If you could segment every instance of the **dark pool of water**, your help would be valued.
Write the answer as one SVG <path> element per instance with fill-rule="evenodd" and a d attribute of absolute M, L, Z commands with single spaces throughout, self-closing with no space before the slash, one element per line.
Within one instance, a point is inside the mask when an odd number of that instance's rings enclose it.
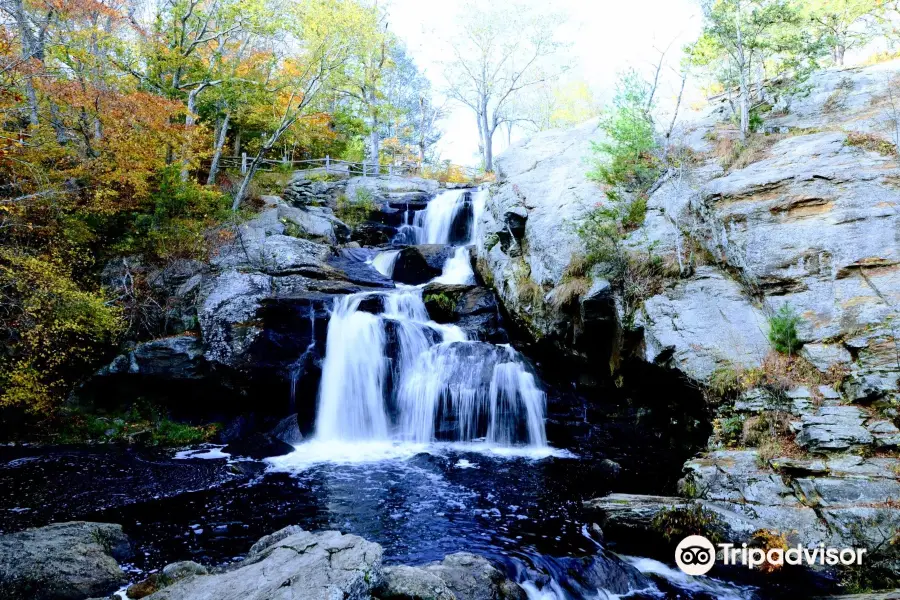
<path fill-rule="evenodd" d="M 222 564 L 241 559 L 257 539 L 287 525 L 298 525 L 311 530 L 337 529 L 376 541 L 384 547 L 386 563 L 420 564 L 440 559 L 451 552 L 470 551 L 492 559 L 520 581 L 530 579 L 546 583 L 548 576 L 565 580 L 565 573 L 553 573 L 555 558 L 594 556 L 601 547 L 590 532 L 591 520 L 582 512 L 581 500 L 609 492 L 611 483 L 593 461 L 558 457 L 539 459 L 498 457 L 478 452 L 447 449 L 365 464 L 319 464 L 288 472 L 265 472 L 263 463 L 242 463 L 237 470 L 224 459 L 173 459 L 173 453 L 119 448 L 6 448 L 0 449 L 0 530 L 7 532 L 63 520 L 82 519 L 121 523 L 136 544 L 137 555 L 131 567 L 134 580 L 173 561 L 190 559 L 207 564 Z M 630 597 L 754 597 L 749 588 L 690 589 L 657 576 L 658 592 Z"/>

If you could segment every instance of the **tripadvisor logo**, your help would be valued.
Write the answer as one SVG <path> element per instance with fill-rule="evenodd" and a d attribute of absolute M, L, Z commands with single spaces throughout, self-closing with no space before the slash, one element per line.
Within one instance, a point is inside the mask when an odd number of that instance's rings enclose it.
<path fill-rule="evenodd" d="M 866 549 L 854 548 L 827 548 L 822 543 L 807 549 L 800 544 L 790 548 L 775 548 L 767 549 L 750 547 L 745 543 L 738 547 L 734 544 L 722 543 L 717 545 L 721 553 L 722 565 L 731 566 L 741 564 L 751 569 L 766 564 L 779 567 L 785 564 L 792 565 L 861 565 Z M 716 548 L 707 538 L 697 535 L 685 537 L 675 549 L 675 562 L 684 573 L 694 576 L 707 574 L 716 562 Z"/>

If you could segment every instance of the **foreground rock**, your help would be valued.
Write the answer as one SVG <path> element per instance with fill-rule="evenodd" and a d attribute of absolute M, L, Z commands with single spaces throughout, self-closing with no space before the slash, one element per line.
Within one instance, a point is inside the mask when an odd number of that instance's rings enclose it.
<path fill-rule="evenodd" d="M 312 533 L 295 526 L 289 526 L 259 540 L 250 550 L 245 560 L 214 574 L 206 574 L 191 563 L 186 567 L 174 568 L 187 562 L 167 566 L 153 581 L 147 580 L 147 586 L 167 585 L 147 597 L 153 600 L 266 600 L 273 598 L 303 600 L 370 600 L 373 596 L 382 600 L 526 600 L 524 590 L 506 578 L 484 558 L 468 553 L 449 554 L 443 561 L 420 567 L 398 566 L 382 567 L 382 546 L 355 536 L 333 531 Z"/>
<path fill-rule="evenodd" d="M 129 542 L 120 525 L 86 522 L 68 522 L 27 530 L 14 534 L 0 536 L 0 598 L 7 600 L 82 600 L 86 598 L 109 595 L 127 580 L 117 561 L 127 560 L 132 555 Z"/>
<path fill-rule="evenodd" d="M 302 600 L 369 600 L 372 588 L 377 586 L 382 578 L 381 547 L 356 536 L 330 531 L 314 534 L 292 526 L 265 537 L 254 544 L 245 560 L 231 570 L 216 575 L 198 575 L 185 578 L 149 596 L 152 600 L 264 600 L 275 598 Z"/>

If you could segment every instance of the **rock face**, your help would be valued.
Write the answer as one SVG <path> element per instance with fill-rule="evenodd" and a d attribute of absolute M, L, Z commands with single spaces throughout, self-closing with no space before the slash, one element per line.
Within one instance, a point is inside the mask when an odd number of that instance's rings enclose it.
<path fill-rule="evenodd" d="M 85 522 L 56 523 L 42 528 L 30 529 L 14 534 L 0 536 L 0 597 L 10 600 L 82 600 L 86 598 L 107 595 L 115 590 L 127 579 L 116 561 L 126 560 L 131 554 L 130 544 L 120 525 Z"/>
<path fill-rule="evenodd" d="M 869 67 L 823 71 L 808 80 L 808 93 L 793 95 L 777 89 L 770 90 L 774 106 L 752 146 L 733 161 L 723 162 L 715 150 L 729 135 L 720 125 L 731 117 L 726 98 L 714 98 L 706 110 L 690 114 L 673 137 L 675 149 L 691 155 L 689 162 L 668 171 L 650 189 L 645 220 L 620 243 L 626 257 L 667 267 L 637 300 L 625 293 L 626 281 L 605 281 L 590 271 L 578 288 L 569 288 L 563 271 L 583 252 L 574 227 L 589 208 L 607 202 L 603 190 L 583 178 L 590 140 L 599 138 L 595 122 L 566 131 L 544 132 L 498 156 L 499 180 L 492 190 L 479 231 L 478 270 L 493 285 L 506 311 L 536 339 L 553 339 L 576 355 L 590 323 L 617 322 L 615 359 L 664 366 L 717 400 L 707 413 L 718 429 L 705 453 L 685 464 L 684 498 L 611 497 L 598 504 L 610 522 L 646 529 L 660 507 L 698 503 L 719 515 L 737 540 L 762 527 L 795 533 L 798 541 L 879 547 L 887 532 L 900 526 L 900 510 L 896 506 L 900 385 L 896 324 L 900 316 L 900 155 L 894 143 L 887 89 L 900 83 L 900 60 Z M 786 304 L 798 314 L 797 334 L 804 348 L 792 362 L 775 352 L 769 340 L 770 320 Z M 574 289 L 579 303 L 553 302 Z M 731 426 L 732 439 L 721 432 Z"/>
<path fill-rule="evenodd" d="M 602 196 L 598 187 L 585 177 L 586 169 L 583 159 L 590 154 L 590 141 L 598 136 L 598 122 L 593 120 L 574 129 L 543 132 L 515 145 L 497 157 L 496 162 L 500 183 L 493 188 L 478 227 L 477 249 L 479 270 L 486 281 L 492 282 L 507 311 L 536 338 L 554 337 L 568 339 L 567 316 L 552 308 L 545 296 L 562 282 L 564 271 L 573 257 L 583 253 L 584 247 L 573 226 Z"/>

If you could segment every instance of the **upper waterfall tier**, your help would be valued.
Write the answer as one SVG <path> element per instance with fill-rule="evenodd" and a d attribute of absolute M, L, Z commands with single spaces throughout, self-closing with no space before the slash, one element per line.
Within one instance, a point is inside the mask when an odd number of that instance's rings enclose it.
<path fill-rule="evenodd" d="M 445 190 L 430 201 L 425 209 L 414 213 L 405 212 L 403 223 L 394 240 L 395 244 L 471 244 L 474 224 L 472 194 L 470 190 Z"/>

